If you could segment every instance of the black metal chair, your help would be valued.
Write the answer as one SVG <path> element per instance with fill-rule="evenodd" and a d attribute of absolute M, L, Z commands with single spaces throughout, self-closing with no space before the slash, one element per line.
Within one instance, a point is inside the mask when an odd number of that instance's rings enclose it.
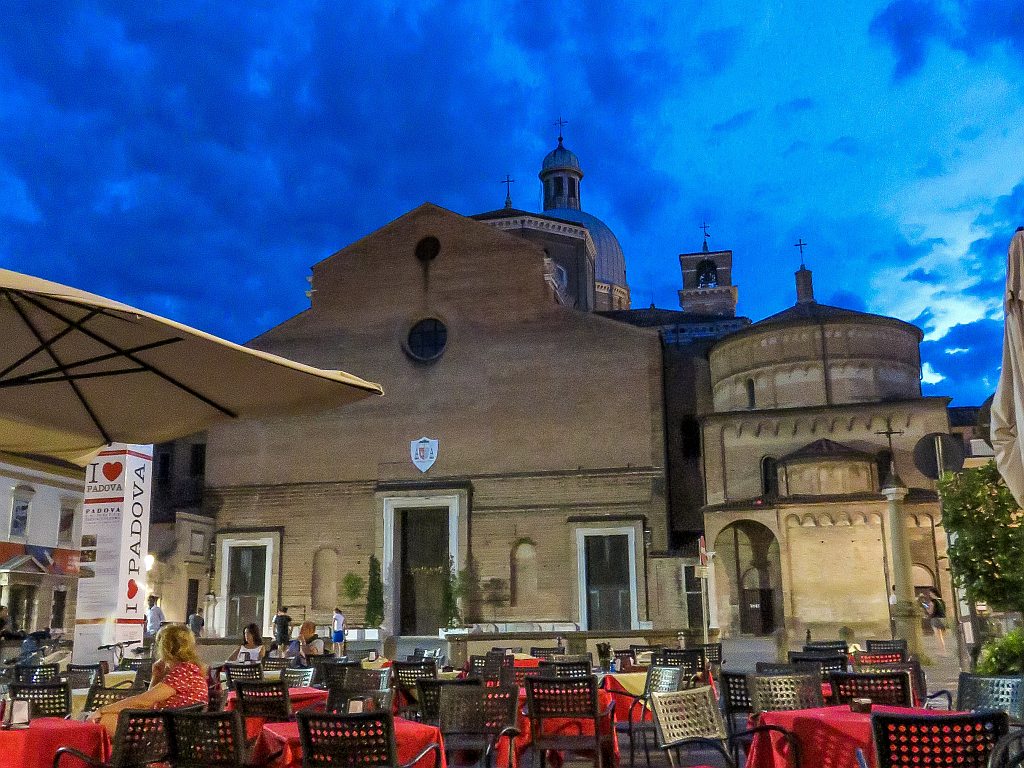
<path fill-rule="evenodd" d="M 84 707 L 84 711 L 91 712 L 102 707 L 122 700 L 138 694 L 138 691 L 128 686 L 110 687 L 105 687 L 94 685 L 89 688 Z"/>
<path fill-rule="evenodd" d="M 537 658 L 544 659 L 549 659 L 556 656 L 560 656 L 565 654 L 565 648 L 561 646 L 557 646 L 553 647 L 530 647 L 530 655 Z"/>
<path fill-rule="evenodd" d="M 885 653 L 898 652 L 902 653 L 905 657 L 909 656 L 907 641 L 905 639 L 877 640 L 869 639 L 865 641 L 865 649 L 868 654 L 879 653 Z"/>
<path fill-rule="evenodd" d="M 167 762 L 170 751 L 170 744 L 167 713 L 153 710 L 129 710 L 119 712 L 110 762 L 104 763 L 71 747 L 60 747 L 56 752 L 53 763 L 53 768 L 60 768 L 62 758 L 70 756 L 94 768 L 148 768 L 155 763 Z"/>
<path fill-rule="evenodd" d="M 707 669 L 707 663 L 703 649 L 663 649 L 652 654 L 652 664 L 677 666 L 683 669 L 684 675 L 691 678 L 698 677 L 703 678 Z"/>
<path fill-rule="evenodd" d="M 847 642 L 842 640 L 829 640 L 825 641 L 812 641 L 804 644 L 803 649 L 805 652 L 816 653 L 821 653 L 833 655 L 836 653 L 848 654 L 849 650 L 849 646 Z"/>
<path fill-rule="evenodd" d="M 152 669 L 154 662 L 153 658 L 143 657 L 138 658 L 125 658 L 120 661 L 118 665 L 118 671 L 135 671 L 135 677 L 131 687 L 138 689 L 143 689 L 148 688 L 152 675 Z"/>
<path fill-rule="evenodd" d="M 971 711 L 992 710 L 1005 712 L 1015 723 L 1024 720 L 1024 676 L 1016 675 L 989 676 L 967 673 L 960 673 L 958 681 L 956 709 L 962 711 Z"/>
<path fill-rule="evenodd" d="M 721 690 L 721 704 L 728 732 L 732 734 L 737 733 L 736 722 L 738 716 L 741 720 L 744 728 L 749 717 L 754 711 L 748 685 L 748 675 L 744 673 L 736 673 L 724 671 L 721 674 L 720 686 Z"/>
<path fill-rule="evenodd" d="M 332 654 L 313 654 L 306 657 L 306 661 L 305 668 L 310 668 L 314 670 L 313 679 L 313 686 L 320 687 L 324 686 L 324 670 L 325 666 L 339 663 L 343 664 L 347 662 L 339 662 L 339 659 Z"/>
<path fill-rule="evenodd" d="M 377 670 L 367 670 L 357 665 L 342 665 L 344 672 L 340 677 L 335 678 L 334 683 L 328 687 L 328 697 L 326 711 L 339 714 L 349 713 L 351 701 L 360 701 L 366 710 L 373 711 L 384 709 L 390 710 L 392 698 L 390 693 L 391 683 L 391 668 L 384 668 Z"/>
<path fill-rule="evenodd" d="M 391 669 L 400 711 L 404 713 L 414 714 L 416 701 L 416 682 L 421 679 L 437 679 L 437 671 L 435 661 L 431 659 L 420 662 L 393 662 Z"/>
<path fill-rule="evenodd" d="M 859 652 L 853 653 L 853 666 L 876 664 L 904 663 L 909 659 L 903 650 L 891 650 L 893 651 Z"/>
<path fill-rule="evenodd" d="M 443 689 L 448 686 L 462 686 L 481 687 L 482 681 L 477 678 L 470 678 L 450 680 L 445 680 L 433 678 L 422 678 L 416 681 L 417 695 L 417 719 L 421 722 L 431 725 L 437 726 L 440 715 L 441 698 Z"/>
<path fill-rule="evenodd" d="M 593 673 L 592 665 L 586 661 L 567 661 L 555 660 L 551 661 L 541 660 L 538 666 L 538 670 L 540 675 L 548 676 L 563 679 L 584 679 L 590 677 Z"/>
<path fill-rule="evenodd" d="M 312 685 L 314 670 L 310 668 L 285 668 L 280 671 L 280 679 L 288 688 L 299 687 L 311 687 Z"/>
<path fill-rule="evenodd" d="M 171 764 L 176 768 L 241 768 L 249 765 L 249 752 L 240 713 L 236 711 L 208 713 L 175 711 L 170 714 L 171 750 Z M 268 765 L 276 755 L 267 760 Z"/>
<path fill-rule="evenodd" d="M 848 705 L 856 698 L 870 699 L 873 704 L 906 707 L 914 707 L 914 702 L 911 675 L 906 671 L 894 671 L 885 673 L 835 672 L 830 673 L 829 678 L 831 689 L 830 703 L 834 705 Z"/>
<path fill-rule="evenodd" d="M 613 650 L 612 655 L 615 661 L 618 670 L 621 671 L 627 670 L 635 665 L 635 658 L 632 650 L 628 649 L 617 649 Z"/>
<path fill-rule="evenodd" d="M 71 697 L 70 688 L 66 682 L 48 682 L 44 683 L 12 683 L 9 687 L 9 694 L 12 699 L 24 700 L 29 703 L 30 718 L 41 717 L 68 717 L 71 713 Z"/>
<path fill-rule="evenodd" d="M 508 768 L 514 765 L 515 750 L 514 739 L 520 732 L 517 725 L 518 688 L 507 686 L 447 686 L 441 687 L 437 725 L 442 733 L 446 754 L 459 754 L 461 766 L 469 754 L 478 756 L 476 763 L 491 768 L 495 751 L 503 738 L 507 739 L 508 758 Z"/>
<path fill-rule="evenodd" d="M 629 766 L 635 766 L 635 753 L 636 739 L 639 734 L 642 738 L 644 751 L 648 768 L 651 764 L 647 734 L 654 731 L 654 723 L 645 719 L 647 714 L 651 712 L 652 694 L 657 693 L 673 692 L 689 686 L 691 676 L 685 675 L 683 667 L 656 664 L 649 667 L 643 692 L 640 696 L 619 691 L 618 696 L 632 699 L 626 720 L 621 720 L 615 724 L 616 732 L 625 733 L 629 736 Z"/>
<path fill-rule="evenodd" d="M 915 702 L 915 706 L 922 705 L 926 708 L 930 708 L 931 702 L 940 699 L 945 699 L 947 711 L 953 709 L 952 693 L 946 690 L 941 690 L 929 693 L 926 676 L 918 661 L 913 658 L 906 662 L 900 663 L 870 664 L 854 664 L 853 672 L 866 673 L 876 673 L 907 672 L 911 677 Z"/>
<path fill-rule="evenodd" d="M 507 680 L 510 674 L 509 670 L 514 670 L 514 657 L 503 653 L 489 653 L 483 656 L 477 655 L 471 656 L 469 672 L 471 676 L 478 677 L 483 680 L 486 685 L 498 685 Z M 536 673 L 536 669 L 530 669 L 531 672 Z"/>
<path fill-rule="evenodd" d="M 281 670 L 293 667 L 293 659 L 288 657 L 275 657 L 265 656 L 261 661 L 262 664 L 265 671 L 276 670 Z"/>
<path fill-rule="evenodd" d="M 299 668 L 310 673 L 310 684 L 314 684 L 318 687 L 326 688 L 341 683 L 347 675 L 350 669 L 362 669 L 360 662 L 334 661 L 335 662 L 321 664 L 317 669 L 307 668 Z M 318 671 L 319 676 L 315 676 Z"/>
<path fill-rule="evenodd" d="M 782 674 L 786 675 L 805 674 L 815 674 L 820 678 L 822 674 L 821 665 L 815 662 L 801 662 L 793 664 L 772 662 L 757 662 L 755 665 L 755 674 L 762 675 Z"/>
<path fill-rule="evenodd" d="M 1024 768 L 1024 731 L 1017 729 L 999 739 L 992 751 L 988 768 Z"/>
<path fill-rule="evenodd" d="M 546 677 L 526 677 L 527 711 L 531 729 L 530 745 L 536 766 L 543 766 L 542 754 L 549 750 L 564 751 L 593 757 L 597 768 L 604 768 L 604 752 L 611 754 L 615 738 L 615 733 L 611 720 L 614 709 L 614 700 L 604 712 L 599 709 L 596 678 L 592 676 L 585 679 L 558 679 Z M 545 721 L 562 718 L 591 721 L 593 730 L 591 734 L 545 731 Z M 607 727 L 602 727 L 602 721 L 607 721 Z"/>
<path fill-rule="evenodd" d="M 705 656 L 706 662 L 713 668 L 721 666 L 724 660 L 723 649 L 723 645 L 720 643 L 712 643 L 697 645 L 694 649 L 699 649 L 703 651 Z"/>
<path fill-rule="evenodd" d="M 748 677 L 748 688 L 754 713 L 769 711 L 792 710 L 816 708 L 824 706 L 820 679 L 810 674 L 796 675 L 753 675 Z"/>
<path fill-rule="evenodd" d="M 807 662 L 817 663 L 821 666 L 822 682 L 827 682 L 830 672 L 843 672 L 848 671 L 849 664 L 847 655 L 833 653 L 803 652 L 796 652 L 790 651 L 788 655 L 788 662 L 792 664 Z"/>
<path fill-rule="evenodd" d="M 236 709 L 243 718 L 254 717 L 273 722 L 286 722 L 292 719 L 292 713 L 287 685 L 281 681 L 272 681 L 236 680 L 233 685 L 236 696 Z"/>
<path fill-rule="evenodd" d="M 58 664 L 44 664 L 40 665 L 15 665 L 14 670 L 14 682 L 19 683 L 33 683 L 56 682 L 60 681 L 60 672 Z"/>
<path fill-rule="evenodd" d="M 62 676 L 69 684 L 72 689 L 90 688 L 96 684 L 103 685 L 103 678 L 102 665 L 98 663 L 81 665 L 79 664 L 69 664 L 66 671 Z"/>
<path fill-rule="evenodd" d="M 362 768 L 409 768 L 432 752 L 436 753 L 436 764 L 440 765 L 442 761 L 440 744 L 431 744 L 407 763 L 401 765 L 398 761 L 392 716 L 388 713 L 362 713 L 345 715 L 313 712 L 305 710 L 297 713 L 304 768 L 337 768 L 341 766 L 358 766 Z"/>
<path fill-rule="evenodd" d="M 1008 731 L 1008 718 L 1004 712 L 983 712 L 975 714 L 914 714 L 874 713 L 871 719 L 877 758 L 877 768 L 904 768 L 917 765 L 937 768 L 987 768 L 990 756 L 996 744 Z"/>
<path fill-rule="evenodd" d="M 324 708 L 325 712 L 333 714 L 349 714 L 357 712 L 392 712 L 393 693 L 389 690 L 383 691 L 349 690 L 335 686 L 328 690 L 328 698 Z M 357 710 L 354 705 L 357 701 L 359 705 Z"/>
<path fill-rule="evenodd" d="M 708 685 L 679 691 L 653 694 L 654 721 L 659 747 L 665 751 L 672 768 L 678 768 L 681 764 L 681 752 L 695 747 L 716 752 L 730 768 L 739 764 L 739 745 L 748 743 L 754 734 L 768 731 L 779 733 L 787 740 L 795 758 L 795 765 L 800 767 L 799 743 L 795 735 L 777 726 L 760 726 L 730 736 L 724 721 L 713 691 Z M 730 756 L 729 745 L 733 749 Z"/>
<path fill-rule="evenodd" d="M 263 668 L 261 664 L 242 664 L 230 663 L 223 666 L 223 670 L 229 687 L 233 686 L 236 681 L 263 681 Z"/>

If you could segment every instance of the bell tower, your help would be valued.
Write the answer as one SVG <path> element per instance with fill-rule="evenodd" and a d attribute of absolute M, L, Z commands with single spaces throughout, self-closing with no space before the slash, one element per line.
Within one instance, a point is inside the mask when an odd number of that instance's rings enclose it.
<path fill-rule="evenodd" d="M 703 223 L 704 239 L 702 250 L 698 252 L 679 254 L 682 277 L 682 288 L 679 292 L 679 302 L 682 310 L 689 313 L 714 315 L 725 317 L 735 317 L 738 294 L 737 286 L 733 285 L 731 275 L 733 255 L 732 250 L 710 251 L 708 245 L 708 225 Z"/>

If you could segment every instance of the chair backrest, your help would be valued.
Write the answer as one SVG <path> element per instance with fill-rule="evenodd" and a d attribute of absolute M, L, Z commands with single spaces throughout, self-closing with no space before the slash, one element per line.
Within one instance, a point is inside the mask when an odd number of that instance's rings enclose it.
<path fill-rule="evenodd" d="M 795 675 L 754 675 L 749 677 L 748 684 L 754 713 L 768 711 L 808 709 L 822 707 L 824 703 L 821 688 L 821 679 L 809 674 L 799 674 Z"/>
<path fill-rule="evenodd" d="M 531 677 L 526 677 L 527 711 L 535 733 L 540 733 L 540 720 L 561 717 L 598 718 L 597 682 L 594 676 L 581 679 L 558 679 L 550 677 Z"/>
<path fill-rule="evenodd" d="M 390 768 L 398 765 L 392 717 L 390 713 L 361 713 L 344 715 L 340 714 L 318 713 L 306 710 L 296 714 L 302 751 L 304 768 L 351 766 L 370 768 L 374 766 L 386 766 Z"/>
<path fill-rule="evenodd" d="M 89 688 L 98 683 L 102 686 L 102 667 L 100 663 L 94 664 L 69 664 L 64 674 L 64 678 L 72 689 Z"/>
<path fill-rule="evenodd" d="M 686 739 L 697 738 L 724 741 L 727 737 L 727 731 L 713 691 L 710 686 L 701 686 L 695 688 L 673 692 L 655 693 L 651 696 L 659 748 L 669 748 Z"/>
<path fill-rule="evenodd" d="M 326 712 L 336 714 L 348 714 L 353 700 L 361 703 L 361 711 L 372 712 L 392 712 L 393 693 L 389 690 L 360 690 L 348 689 L 333 685 L 328 691 L 328 697 L 325 707 Z"/>
<path fill-rule="evenodd" d="M 436 662 L 432 659 L 426 659 L 420 662 L 406 662 L 394 661 L 392 667 L 392 675 L 398 687 L 407 691 L 415 690 L 416 680 L 427 678 L 437 678 Z"/>
<path fill-rule="evenodd" d="M 287 684 L 283 681 L 269 681 L 237 680 L 233 684 L 236 695 L 236 708 L 243 717 L 258 717 L 274 722 L 288 721 L 292 715 Z"/>
<path fill-rule="evenodd" d="M 870 654 L 875 653 L 881 653 L 902 652 L 905 659 L 908 655 L 908 647 L 906 639 L 876 640 L 867 639 L 865 643 L 866 652 Z"/>
<path fill-rule="evenodd" d="M 690 676 L 703 674 L 706 667 L 706 660 L 703 649 L 693 648 L 695 649 L 664 649 L 652 654 L 652 664 L 669 665 L 678 666 L 682 668 L 685 675 Z"/>
<path fill-rule="evenodd" d="M 1008 718 L 1004 712 L 985 712 L 974 714 L 916 714 L 874 713 L 871 719 L 877 758 L 877 768 L 901 768 L 912 765 L 927 765 L 931 768 L 986 768 L 989 756 L 998 740 L 1008 732 Z M 909 756 L 921 757 L 926 754 L 929 762 L 909 762 Z"/>
<path fill-rule="evenodd" d="M 440 715 L 441 698 L 445 687 L 455 686 L 481 687 L 481 680 L 477 678 L 471 678 L 451 680 L 445 680 L 430 678 L 423 678 L 416 681 L 418 713 L 421 721 L 431 725 L 437 725 Z"/>
<path fill-rule="evenodd" d="M 137 695 L 138 691 L 128 687 L 105 687 L 94 685 L 89 688 L 84 708 L 84 711 L 91 712 L 105 705 L 115 703 L 131 696 Z"/>
<path fill-rule="evenodd" d="M 247 762 L 245 733 L 239 711 L 204 713 L 175 711 L 170 713 L 172 754 L 174 768 L 238 768 Z"/>
<path fill-rule="evenodd" d="M 755 662 L 755 673 L 759 675 L 780 674 L 798 674 L 800 671 L 796 664 L 772 662 Z M 818 669 L 820 675 L 820 665 Z"/>
<path fill-rule="evenodd" d="M 449 686 L 440 688 L 439 716 L 438 721 L 442 734 L 479 735 L 497 736 L 505 727 L 514 727 L 517 721 L 518 689 L 510 686 L 487 687 L 475 686 Z"/>
<path fill-rule="evenodd" d="M 30 706 L 30 717 L 65 717 L 71 713 L 71 698 L 69 685 L 65 682 L 48 682 L 44 683 L 12 683 L 9 687 L 9 693 L 12 699 L 18 699 L 28 701 Z"/>
<path fill-rule="evenodd" d="M 561 679 L 582 679 L 589 678 L 592 674 L 592 666 L 589 662 L 583 661 L 554 661 L 542 660 L 539 664 L 539 668 L 540 674 Z"/>
<path fill-rule="evenodd" d="M 806 643 L 803 647 L 804 652 L 815 652 L 819 653 L 838 652 L 847 655 L 849 647 L 847 642 L 842 640 L 829 640 L 827 641 L 813 641 Z"/>
<path fill-rule="evenodd" d="M 314 686 L 322 685 L 325 666 L 339 663 L 339 660 L 332 654 L 312 654 L 307 656 L 305 666 L 314 670 L 313 681 Z"/>
<path fill-rule="evenodd" d="M 152 658 L 139 658 L 135 659 L 131 659 L 132 666 L 126 669 L 136 672 L 132 686 L 136 690 L 148 688 L 152 675 L 152 670 L 154 662 Z"/>
<path fill-rule="evenodd" d="M 822 672 L 822 681 L 827 680 L 828 674 L 834 671 L 847 671 L 848 667 L 848 659 L 846 655 L 840 654 L 833 654 L 813 652 L 791 652 L 788 653 L 788 659 L 789 663 L 793 664 L 805 662 L 814 662 L 820 664 Z"/>
<path fill-rule="evenodd" d="M 655 664 L 649 667 L 645 684 L 644 695 L 645 699 L 654 693 L 672 692 L 688 687 L 689 676 L 684 674 L 683 668 L 679 666 Z"/>
<path fill-rule="evenodd" d="M 281 670 L 292 667 L 293 658 L 283 657 L 274 657 L 266 656 L 261 660 L 264 670 Z"/>
<path fill-rule="evenodd" d="M 1017 675 L 986 676 L 962 672 L 959 676 L 955 709 L 963 711 L 996 710 L 1004 712 L 1016 720 L 1024 718 L 1024 677 Z"/>
<path fill-rule="evenodd" d="M 854 655 L 853 665 L 868 664 L 903 663 L 907 661 L 907 656 L 905 652 L 901 650 L 891 650 L 893 651 L 857 652 Z"/>
<path fill-rule="evenodd" d="M 498 683 L 501 679 L 503 669 L 514 669 L 514 656 L 502 653 L 489 653 L 484 656 L 474 655 L 470 657 L 470 674 L 481 678 L 489 683 Z"/>
<path fill-rule="evenodd" d="M 748 686 L 748 675 L 744 673 L 737 673 L 722 671 L 721 676 L 722 702 L 724 713 L 728 716 L 753 712 L 753 705 Z"/>
<path fill-rule="evenodd" d="M 721 665 L 723 661 L 723 647 L 721 642 L 698 645 L 694 647 L 704 651 L 705 658 L 707 663 L 713 665 Z"/>
<path fill-rule="evenodd" d="M 30 683 L 57 682 L 60 678 L 60 670 L 58 664 L 25 665 L 19 665 L 14 666 L 14 681 L 18 683 Z"/>
<path fill-rule="evenodd" d="M 849 704 L 854 698 L 868 698 L 874 704 L 907 707 L 913 707 L 914 702 L 911 675 L 909 671 L 893 671 L 884 673 L 836 672 L 830 673 L 831 695 L 830 702 L 834 705 Z"/>
<path fill-rule="evenodd" d="M 565 654 L 565 648 L 560 646 L 553 647 L 530 647 L 530 655 L 537 658 L 546 659 L 556 656 L 560 656 Z"/>
<path fill-rule="evenodd" d="M 905 672 L 910 675 L 916 704 L 927 695 L 927 684 L 925 675 L 919 663 L 915 658 L 907 662 L 899 663 L 869 664 L 855 664 L 853 668 L 854 672 L 874 674 L 896 672 Z"/>
<path fill-rule="evenodd" d="M 153 763 L 165 761 L 170 751 L 169 717 L 166 712 L 151 710 L 138 710 L 126 709 L 119 713 L 114 737 L 110 768 L 146 768 Z"/>
<path fill-rule="evenodd" d="M 148 657 L 124 657 L 119 661 L 117 669 L 120 671 L 138 671 L 147 666 L 152 667 L 153 659 Z"/>
<path fill-rule="evenodd" d="M 285 668 L 281 670 L 280 680 L 285 683 L 286 687 L 308 687 L 312 685 L 314 670 L 310 668 Z"/>
<path fill-rule="evenodd" d="M 223 669 L 226 674 L 228 684 L 232 685 L 237 681 L 243 680 L 248 681 L 263 681 L 263 669 L 262 664 L 240 664 L 230 663 L 224 665 Z"/>
<path fill-rule="evenodd" d="M 314 681 L 317 685 L 327 688 L 336 684 L 343 684 L 348 675 L 350 669 L 362 669 L 360 662 L 336 661 L 322 664 L 315 669 L 311 668 L 307 668 L 311 675 L 311 685 Z"/>

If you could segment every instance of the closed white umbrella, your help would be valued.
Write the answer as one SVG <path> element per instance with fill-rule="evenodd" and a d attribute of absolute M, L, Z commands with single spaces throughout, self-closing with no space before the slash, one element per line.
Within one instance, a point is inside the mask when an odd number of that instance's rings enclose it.
<path fill-rule="evenodd" d="M 1005 317 L 1002 368 L 991 409 L 991 439 L 998 469 L 1019 505 L 1024 506 L 1024 445 L 1019 438 L 1024 432 L 1024 228 L 1019 228 L 1011 240 L 1008 255 L 1005 301 Z"/>
<path fill-rule="evenodd" d="M 138 309 L 96 295 L 15 272 L 0 269 L 0 451 L 49 455 L 82 464 L 97 450 L 109 442 L 156 443 L 195 433 L 218 421 L 241 417 L 283 414 L 340 406 L 382 392 L 381 386 L 341 371 L 322 370 L 241 346 Z"/>

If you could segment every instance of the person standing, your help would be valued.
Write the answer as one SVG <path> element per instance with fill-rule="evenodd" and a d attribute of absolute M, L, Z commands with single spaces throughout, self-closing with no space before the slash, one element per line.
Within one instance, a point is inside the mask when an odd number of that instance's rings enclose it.
<path fill-rule="evenodd" d="M 201 637 L 204 629 L 205 623 L 201 610 L 197 608 L 188 618 L 187 621 L 188 626 L 197 639 Z"/>
<path fill-rule="evenodd" d="M 345 633 L 346 629 L 345 616 L 340 608 L 336 607 L 334 610 L 332 625 L 332 635 L 333 647 L 335 656 L 339 656 L 343 655 L 344 649 Z"/>
<path fill-rule="evenodd" d="M 290 641 L 292 619 L 287 613 L 287 606 L 280 606 L 273 620 L 274 641 L 280 646 L 287 647 Z"/>
<path fill-rule="evenodd" d="M 145 615 L 144 636 L 148 639 L 154 638 L 161 626 L 166 620 L 163 612 L 158 603 L 158 596 L 151 593 L 148 597 L 147 602 L 149 607 Z"/>
<path fill-rule="evenodd" d="M 942 655 L 946 654 L 945 632 L 948 626 L 946 618 L 947 612 L 945 604 L 938 591 L 932 587 L 931 592 L 930 610 L 929 615 L 931 625 L 938 640 L 941 650 Z"/>

